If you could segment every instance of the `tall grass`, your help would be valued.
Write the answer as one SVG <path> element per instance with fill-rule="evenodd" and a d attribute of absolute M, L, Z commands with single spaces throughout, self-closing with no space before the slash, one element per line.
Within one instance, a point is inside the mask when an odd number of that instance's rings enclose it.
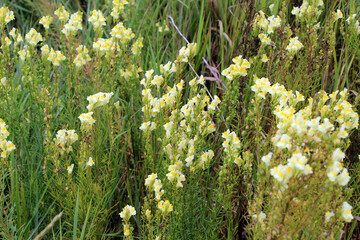
<path fill-rule="evenodd" d="M 52 24 L 45 42 L 66 54 L 67 58 L 58 69 L 41 58 L 39 43 L 30 61 L 19 61 L 17 52 L 9 53 L 9 63 L 1 60 L 0 79 L 6 75 L 10 88 L 1 87 L 0 116 L 8 126 L 10 137 L 17 149 L 1 164 L 0 197 L 1 202 L 0 233 L 4 239 L 32 239 L 48 226 L 56 216 L 62 216 L 41 236 L 45 239 L 114 239 L 123 237 L 124 223 L 118 214 L 126 204 L 133 205 L 138 213 L 130 221 L 134 238 L 155 238 L 157 232 L 162 239 L 236 239 L 257 237 L 258 228 L 252 228 L 251 205 L 258 190 L 263 187 L 261 157 L 273 149 L 270 140 L 276 129 L 276 121 L 268 100 L 253 106 L 254 94 L 250 87 L 254 84 L 253 75 L 269 78 L 272 83 L 282 83 L 286 89 L 301 92 L 306 98 L 315 96 L 321 89 L 330 92 L 347 88 L 350 94 L 349 100 L 358 110 L 360 43 L 359 36 L 344 20 L 353 13 L 360 14 L 360 5 L 354 0 L 325 1 L 319 20 L 321 28 L 317 31 L 310 31 L 304 22 L 298 22 L 291 13 L 292 7 L 301 5 L 299 1 L 172 0 L 168 1 L 129 1 L 120 20 L 136 34 L 134 40 L 143 37 L 143 48 L 140 56 L 132 57 L 130 51 L 114 59 L 96 58 L 92 46 L 96 36 L 93 27 L 87 20 L 93 9 L 101 9 L 107 21 L 103 37 L 109 39 L 112 27 L 118 23 L 110 17 L 112 1 L 52 1 L 39 0 L 35 1 L 0 1 L 14 11 L 16 20 L 9 23 L 2 35 L 2 44 L 12 27 L 18 28 L 23 36 L 33 27 L 45 37 L 45 30 L 37 23 L 43 15 L 51 15 L 62 3 L 70 13 L 83 12 L 83 28 L 72 41 L 65 41 L 60 23 Z M 145 119 L 158 122 L 157 131 L 147 135 L 139 129 L 145 118 L 141 108 L 144 104 L 139 83 L 147 70 L 154 69 L 154 75 L 160 75 L 160 65 L 177 59 L 179 49 L 187 43 L 184 38 L 197 44 L 197 53 L 190 61 L 191 65 L 184 63 L 178 65 L 177 72 L 166 78 L 166 85 L 153 89 L 153 95 L 160 97 L 167 91 L 167 87 L 184 80 L 184 88 L 177 102 L 179 108 L 197 94 L 219 96 L 223 103 L 210 119 L 217 131 L 202 138 L 197 155 L 212 149 L 216 154 L 206 170 L 193 175 L 185 169 L 186 183 L 182 189 L 167 183 L 168 166 L 174 163 L 163 149 L 167 143 L 177 145 L 175 131 L 171 139 L 166 140 L 163 125 L 169 121 L 171 113 L 168 109 L 155 118 Z M 343 196 L 353 205 L 352 214 L 359 217 L 358 201 L 359 197 L 359 152 L 356 142 L 360 139 L 356 129 L 350 139 L 344 142 L 351 180 Z M 165 194 L 174 206 L 174 211 L 165 218 L 156 217 L 157 208 L 152 201 L 144 184 L 147 177 L 153 172 L 158 174 L 167 190 Z M 272 39 L 275 48 L 263 48 L 252 23 L 260 9 L 267 15 L 279 15 L 284 22 Z M 109 103 L 94 110 L 95 124 L 90 132 L 81 131 L 79 115 L 88 111 L 86 97 L 101 92 L 115 92 Z M 228 128 L 241 139 L 242 166 L 238 168 L 226 164 L 221 135 Z M 232 63 L 233 57 L 240 56 L 253 61 L 246 76 L 230 81 L 220 73 Z M 80 139 L 73 144 L 73 152 L 62 154 L 53 139 L 59 129 L 75 129 Z M 76 70 L 70 58 L 79 44 L 88 46 L 93 60 L 80 70 Z M 284 52 L 290 36 L 298 36 L 305 47 L 292 59 L 287 58 Z M 346 240 L 359 236 L 358 218 L 342 227 L 340 236 Z M 139 76 L 123 77 L 120 70 L 130 69 L 132 64 L 143 69 Z M 201 75 L 205 76 L 205 85 L 195 90 L 189 86 L 189 81 Z M 339 8 L 345 16 L 334 23 L 331 15 Z M 146 220 L 145 212 L 150 205 L 154 216 L 153 222 Z M 157 23 L 169 27 L 170 31 L 158 31 Z M 85 167 L 90 156 L 96 161 L 93 167 Z M 73 175 L 67 174 L 67 167 L 75 163 Z M 266 64 L 259 61 L 264 53 L 270 59 Z M 200 128 L 200 123 L 194 123 L 193 129 Z M 274 4 L 273 11 L 269 9 L 270 4 Z M 312 236 L 305 232 L 303 236 Z M 220 179 L 219 172 L 224 174 Z"/>

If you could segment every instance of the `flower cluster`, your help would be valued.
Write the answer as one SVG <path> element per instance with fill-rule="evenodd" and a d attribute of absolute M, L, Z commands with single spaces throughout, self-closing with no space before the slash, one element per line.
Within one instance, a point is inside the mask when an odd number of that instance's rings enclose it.
<path fill-rule="evenodd" d="M 113 92 L 109 93 L 106 93 L 100 92 L 98 93 L 87 97 L 88 102 L 89 100 L 89 104 L 87 107 L 88 110 L 90 111 L 98 107 L 102 106 L 106 104 L 111 100 L 109 99 L 113 96 Z"/>
<path fill-rule="evenodd" d="M 61 52 L 57 50 L 56 52 L 54 49 L 51 49 L 50 53 L 48 53 L 48 55 L 47 60 L 51 62 L 54 66 L 59 66 L 61 61 L 64 61 L 66 58 Z M 47 55 L 46 50 L 46 48 L 44 48 L 43 54 Z"/>
<path fill-rule="evenodd" d="M 164 200 L 166 201 L 161 200 L 163 201 L 158 202 L 158 208 L 160 209 L 164 216 L 166 216 L 171 212 L 173 211 L 173 205 L 170 204 L 169 200 Z"/>
<path fill-rule="evenodd" d="M 86 63 L 90 61 L 91 59 L 89 55 L 89 51 L 86 47 L 86 46 L 81 45 L 76 48 L 77 54 L 77 55 L 74 60 L 74 63 L 77 68 L 79 68 L 83 67 Z"/>
<path fill-rule="evenodd" d="M 158 23 L 157 21 L 156 26 L 158 28 L 158 32 L 169 32 L 170 30 L 167 24 L 163 23 L 162 25 L 159 21 Z"/>
<path fill-rule="evenodd" d="M 189 60 L 190 59 L 194 57 L 197 51 L 197 44 L 195 43 L 189 43 L 185 48 L 185 46 L 180 49 L 179 52 L 178 57 L 178 61 L 183 62 L 188 62 Z"/>
<path fill-rule="evenodd" d="M 233 63 L 227 68 L 223 70 L 221 74 L 226 77 L 230 81 L 237 77 L 244 76 L 248 75 L 247 74 L 247 69 L 251 68 L 250 67 L 250 64 L 248 60 L 244 59 L 241 55 L 237 57 L 232 59 Z"/>
<path fill-rule="evenodd" d="M 303 46 L 303 45 L 298 39 L 298 37 L 293 37 L 295 38 L 291 38 L 289 43 L 287 47 L 286 46 L 286 50 L 291 54 L 294 54 L 300 50 Z"/>
<path fill-rule="evenodd" d="M 13 12 L 8 9 L 8 7 L 4 6 L 0 8 L 0 29 L 2 29 L 6 24 L 15 19 Z"/>
<path fill-rule="evenodd" d="M 359 33 L 360 35 L 360 24 L 359 20 L 356 20 L 356 16 L 358 15 L 354 14 L 352 15 L 346 19 L 346 21 L 350 26 L 354 27 L 354 28 L 358 35 Z"/>
<path fill-rule="evenodd" d="M 111 56 L 115 51 L 116 49 L 119 53 L 120 51 L 120 46 L 116 44 L 113 40 L 113 38 L 106 39 L 100 38 L 98 38 L 96 42 L 93 43 L 93 48 L 98 55 L 99 53 L 99 56 L 108 55 L 106 56 Z"/>
<path fill-rule="evenodd" d="M 121 218 L 125 221 L 129 221 L 131 216 L 135 216 L 136 215 L 136 211 L 135 208 L 129 205 L 126 205 L 123 209 L 121 213 L 119 214 Z"/>
<path fill-rule="evenodd" d="M 92 125 L 96 122 L 95 121 L 92 116 L 93 114 L 93 112 L 90 112 L 86 113 L 82 113 L 79 117 L 79 118 L 81 122 L 81 129 L 85 131 L 86 132 L 90 131 L 92 129 Z"/>
<path fill-rule="evenodd" d="M 135 56 L 139 56 L 141 52 L 141 50 L 143 47 L 143 37 L 140 36 L 133 44 L 131 48 L 132 54 Z"/>
<path fill-rule="evenodd" d="M 299 7 L 294 7 L 291 12 L 291 13 L 297 17 L 295 18 L 301 21 L 311 21 L 313 22 L 317 20 L 322 11 L 321 8 L 323 5 L 324 4 L 322 0 L 314 0 L 312 1 L 304 0 L 301 6 Z"/>
<path fill-rule="evenodd" d="M 162 63 L 160 66 L 160 73 L 165 76 L 165 78 L 171 74 L 172 73 L 176 73 L 176 64 L 170 61 L 169 62 L 163 65 Z"/>
<path fill-rule="evenodd" d="M 103 15 L 101 11 L 99 10 L 94 10 L 91 12 L 91 16 L 89 18 L 89 23 L 90 21 L 93 25 L 95 30 L 96 31 L 98 32 L 102 30 L 102 26 L 105 26 L 106 24 L 106 20 Z"/>
<path fill-rule="evenodd" d="M 152 131 L 156 128 L 156 124 L 155 122 L 151 122 L 150 121 L 142 123 L 140 127 L 138 128 L 141 130 L 145 132 L 149 130 Z"/>
<path fill-rule="evenodd" d="M 49 26 L 53 20 L 53 17 L 49 16 L 44 16 L 40 19 L 39 23 L 43 25 L 43 26 L 47 31 L 49 28 Z"/>
<path fill-rule="evenodd" d="M 25 61 L 29 56 L 30 58 L 30 51 L 28 50 L 28 46 L 24 46 L 24 48 L 18 52 L 19 56 L 22 61 Z"/>
<path fill-rule="evenodd" d="M 281 25 L 281 19 L 279 16 L 275 16 L 273 15 L 267 18 L 266 17 L 264 12 L 263 11 L 259 11 L 255 16 L 253 23 L 253 25 L 255 29 L 259 29 L 265 33 L 266 34 L 270 34 L 274 32 L 274 30 L 278 29 Z"/>
<path fill-rule="evenodd" d="M 346 186 L 350 179 L 348 171 L 344 166 L 345 153 L 341 150 L 342 145 L 342 141 L 348 137 L 351 130 L 358 127 L 358 114 L 352 109 L 352 105 L 347 101 L 348 93 L 346 89 L 340 92 L 336 91 L 331 94 L 320 91 L 314 99 L 312 98 L 307 99 L 308 104 L 297 111 L 297 103 L 304 101 L 304 97 L 298 92 L 287 91 L 284 86 L 277 83 L 273 85 L 265 78 L 260 79 L 256 77 L 255 84 L 251 89 L 255 92 L 255 102 L 265 98 L 268 93 L 271 95 L 272 102 L 275 107 L 274 114 L 276 118 L 276 124 L 277 130 L 271 141 L 275 150 L 260 158 L 265 165 L 278 188 L 278 192 L 273 195 L 281 198 L 290 189 L 294 189 L 301 184 L 308 185 L 309 181 L 313 181 L 318 177 L 320 182 L 325 183 L 324 187 L 327 189 L 332 185 Z M 350 205 L 345 203 L 339 213 L 343 220 L 349 222 L 352 218 Z M 325 215 L 325 221 L 328 222 L 337 214 L 329 210 Z M 334 198 L 331 203 L 326 203 L 336 207 L 340 199 Z M 283 164 L 284 157 L 288 163 Z"/>
<path fill-rule="evenodd" d="M 12 29 L 9 34 L 12 38 L 14 40 L 14 44 L 16 42 L 18 44 L 20 44 L 23 40 L 22 36 L 21 35 L 17 29 L 16 28 L 12 28 Z"/>
<path fill-rule="evenodd" d="M 183 187 L 182 181 L 183 183 L 185 180 L 185 175 L 180 171 L 182 171 L 182 167 L 183 165 L 182 161 L 178 160 L 175 164 L 169 166 L 168 169 L 169 173 L 166 175 L 169 181 L 172 182 L 177 182 L 176 187 Z"/>
<path fill-rule="evenodd" d="M 123 229 L 125 237 L 131 236 L 133 230 L 133 226 L 132 228 L 129 221 L 131 217 L 136 215 L 136 211 L 135 208 L 129 205 L 126 205 L 123 209 L 121 213 L 119 214 L 120 216 L 123 220 L 125 222 L 123 226 L 125 228 Z"/>
<path fill-rule="evenodd" d="M 165 191 L 162 188 L 162 183 L 160 179 L 157 179 L 157 177 L 158 177 L 156 173 L 153 173 L 147 176 L 149 177 L 145 179 L 145 185 L 148 189 L 150 191 L 154 191 L 155 193 L 155 199 L 158 201 L 160 201 L 162 196 L 163 195 Z"/>
<path fill-rule="evenodd" d="M 115 26 L 114 26 L 110 34 L 112 36 L 113 40 L 117 42 L 121 42 L 124 46 L 126 44 L 135 37 L 135 35 L 132 31 L 131 28 L 126 28 L 122 22 L 120 22 Z"/>
<path fill-rule="evenodd" d="M 112 10 L 111 15 L 114 19 L 119 19 L 120 15 L 124 12 L 125 5 L 129 4 L 128 3 L 128 0 L 113 0 L 112 2 L 113 6 Z"/>
<path fill-rule="evenodd" d="M 38 42 L 43 41 L 43 39 L 40 33 L 39 33 L 34 29 L 32 28 L 25 36 L 26 41 L 32 46 L 35 46 Z"/>
<path fill-rule="evenodd" d="M 7 157 L 10 153 L 16 149 L 15 145 L 10 141 L 7 141 L 7 137 L 9 136 L 9 133 L 7 129 L 8 127 L 5 122 L 1 119 L 0 120 L 0 141 L 1 157 L 3 158 L 7 158 Z"/>
<path fill-rule="evenodd" d="M 56 9 L 54 13 L 57 17 L 58 15 L 59 20 L 64 23 L 69 19 L 69 12 L 64 9 L 66 8 L 62 5 L 60 5 L 60 6 L 57 10 Z"/>
<path fill-rule="evenodd" d="M 74 142 L 78 140 L 78 136 L 75 131 L 76 130 L 67 130 L 63 129 L 65 130 L 59 130 L 56 135 L 56 138 L 54 138 L 54 141 L 57 146 L 63 151 L 69 152 L 72 151 L 72 146 L 71 146 Z"/>
<path fill-rule="evenodd" d="M 74 37 L 78 31 L 82 29 L 82 13 L 80 12 L 76 12 L 70 16 L 69 22 L 65 24 L 63 30 L 60 32 L 64 33 L 65 36 L 69 38 L 70 37 Z"/>
<path fill-rule="evenodd" d="M 230 130 L 226 130 L 222 135 L 222 137 L 224 140 L 222 145 L 226 154 L 225 158 L 224 156 L 225 164 L 226 165 L 232 162 L 236 163 L 238 165 L 240 164 L 240 160 L 241 158 L 239 154 L 239 150 L 241 146 L 241 144 L 239 138 L 237 137 L 235 132 L 230 132 Z"/>

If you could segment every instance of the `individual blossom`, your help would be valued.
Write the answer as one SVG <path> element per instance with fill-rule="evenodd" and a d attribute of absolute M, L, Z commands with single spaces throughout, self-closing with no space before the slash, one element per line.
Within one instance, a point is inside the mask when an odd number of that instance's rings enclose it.
<path fill-rule="evenodd" d="M 343 14 L 340 9 L 337 9 L 337 11 L 333 13 L 335 20 L 336 21 L 339 19 L 343 18 Z"/>
<path fill-rule="evenodd" d="M 86 162 L 86 166 L 93 166 L 95 163 L 92 158 L 93 157 L 89 157 L 89 159 L 87 163 Z"/>
<path fill-rule="evenodd" d="M 9 34 L 15 41 L 17 34 L 18 30 L 16 28 L 12 28 L 12 30 L 10 30 Z"/>
<path fill-rule="evenodd" d="M 270 6 L 269 4 L 269 8 L 272 13 L 274 6 L 274 4 L 271 4 Z"/>
<path fill-rule="evenodd" d="M 263 223 L 263 222 L 266 218 L 267 217 L 265 213 L 261 212 L 259 214 L 255 214 L 251 217 L 253 217 L 255 221 L 262 223 Z"/>
<path fill-rule="evenodd" d="M 32 46 L 35 46 L 38 42 L 43 41 L 43 39 L 40 33 L 39 33 L 34 29 L 33 28 L 26 34 L 25 38 L 28 43 Z"/>
<path fill-rule="evenodd" d="M 100 92 L 98 93 L 87 97 L 88 102 L 89 100 L 89 104 L 87 107 L 88 110 L 90 111 L 98 107 L 102 106 L 106 104 L 111 100 L 109 99 L 113 96 L 113 92 L 109 93 L 106 93 Z"/>
<path fill-rule="evenodd" d="M 151 219 L 151 210 L 147 209 L 146 208 L 145 214 L 148 220 Z"/>
<path fill-rule="evenodd" d="M 334 162 L 341 161 L 345 158 L 345 154 L 340 148 L 336 148 L 333 152 L 332 155 L 332 159 Z"/>
<path fill-rule="evenodd" d="M 81 129 L 87 132 L 88 130 L 89 132 L 92 128 L 92 126 L 95 122 L 95 121 L 92 116 L 93 114 L 93 112 L 90 112 L 86 113 L 82 113 L 79 117 L 79 118 L 81 122 Z"/>
<path fill-rule="evenodd" d="M 69 175 L 72 174 L 74 168 L 74 164 L 69 165 L 71 166 L 67 166 L 67 170 Z"/>
<path fill-rule="evenodd" d="M 46 59 L 48 58 L 50 51 L 49 47 L 46 43 L 45 45 L 41 47 L 41 51 L 42 57 L 44 57 Z"/>
<path fill-rule="evenodd" d="M 345 222 L 352 222 L 350 221 L 354 218 L 353 217 L 351 213 L 352 206 L 346 202 L 343 202 L 341 209 L 341 215 Z"/>
<path fill-rule="evenodd" d="M 99 10 L 93 10 L 89 19 L 89 23 L 90 22 L 93 24 L 95 31 L 101 31 L 102 26 L 105 26 L 106 24 L 106 20 L 103 15 L 101 11 Z"/>
<path fill-rule="evenodd" d="M 327 211 L 325 214 L 325 221 L 328 222 L 330 221 L 331 217 L 335 216 L 334 212 L 333 211 L 329 212 L 331 211 Z"/>
<path fill-rule="evenodd" d="M 5 44 L 6 46 L 10 46 L 12 42 L 11 41 L 8 37 L 5 37 Z"/>
<path fill-rule="evenodd" d="M 135 208 L 129 205 L 126 205 L 123 209 L 121 213 L 119 214 L 122 219 L 127 222 L 128 222 L 131 216 L 135 216 L 136 215 L 136 211 Z"/>
<path fill-rule="evenodd" d="M 7 85 L 7 79 L 8 78 L 4 77 L 2 78 L 1 78 L 0 82 L 0 86 L 4 87 L 5 86 Z M 2 127 L 1 124 L 0 126 Z"/>
<path fill-rule="evenodd" d="M 267 166 L 271 165 L 270 164 L 270 162 L 272 158 L 273 153 L 271 152 L 269 153 L 261 158 L 261 159 L 265 164 Z"/>
<path fill-rule="evenodd" d="M 261 61 L 265 63 L 269 61 L 269 59 L 264 53 L 261 59 Z"/>
<path fill-rule="evenodd" d="M 39 23 L 43 25 L 43 26 L 47 31 L 49 28 L 49 26 L 53 20 L 54 19 L 50 16 L 44 16 L 40 19 Z"/>

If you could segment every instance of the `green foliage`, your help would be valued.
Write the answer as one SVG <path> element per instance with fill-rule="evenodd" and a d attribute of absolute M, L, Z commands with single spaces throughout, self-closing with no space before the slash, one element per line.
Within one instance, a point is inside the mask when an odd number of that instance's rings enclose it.
<path fill-rule="evenodd" d="M 6 0 L 0 2 L 14 12 L 15 20 L 1 24 L 0 77 L 0 115 L 8 135 L 0 135 L 7 147 L 1 143 L 2 160 L 0 166 L 0 235 L 5 239 L 32 239 L 37 236 L 44 239 L 112 239 L 124 237 L 130 239 L 184 239 L 293 238 L 338 238 L 340 234 L 348 239 L 360 236 L 357 219 L 345 224 L 340 205 L 346 200 L 352 207 L 351 214 L 359 217 L 359 150 L 356 143 L 360 139 L 357 130 L 350 136 L 335 140 L 335 132 L 340 131 L 342 124 L 336 120 L 340 114 L 332 100 L 320 102 L 326 92 L 348 89 L 343 100 L 353 104 L 354 117 L 358 108 L 360 46 L 358 21 L 360 12 L 360 5 L 355 1 L 309 1 L 313 7 L 309 13 L 295 16 L 291 11 L 303 1 L 173 0 L 169 1 L 121 0 L 116 1 L 102 0 L 42 0 L 30 1 Z M 322 143 L 306 142 L 300 137 L 294 140 L 306 157 L 314 173 L 298 178 L 292 175 L 286 193 L 270 171 L 291 157 L 294 149 L 281 149 L 272 140 L 282 122 L 274 111 L 284 101 L 297 112 L 309 106 L 307 101 L 291 104 L 290 100 L 264 97 L 269 91 L 260 88 L 259 81 L 265 84 L 265 78 L 273 86 L 279 84 L 300 99 L 315 99 L 308 120 L 329 118 L 335 129 L 331 139 L 321 135 Z M 333 184 L 327 175 L 332 152 L 339 147 L 347 154 L 344 163 L 351 177 L 347 186 Z M 81 29 L 62 32 L 68 22 L 53 13 L 62 6 L 71 14 L 78 12 L 73 21 L 73 28 L 82 25 Z M 89 20 L 95 9 L 102 11 L 106 24 L 98 28 Z M 271 30 L 260 23 L 272 15 L 280 20 Z M 38 21 L 46 15 L 54 17 L 48 30 Z M 267 166 L 262 160 L 269 152 L 273 153 L 271 165 Z M 148 185 L 151 177 L 158 179 L 158 189 Z M 335 214 L 330 222 L 324 221 L 327 210 Z M 342 18 L 336 19 L 337 8 L 343 13 Z M 35 41 L 38 37 L 32 28 L 42 35 L 42 41 Z M 131 214 L 127 218 L 118 215 L 127 211 Z M 263 43 L 265 33 L 269 40 L 269 44 Z M 33 37 L 25 37 L 32 30 Z M 13 150 L 9 141 L 17 148 Z M 327 193 L 320 194 L 326 187 Z M 55 52 L 60 51 L 65 58 Z M 281 191 L 283 198 L 277 197 Z"/>

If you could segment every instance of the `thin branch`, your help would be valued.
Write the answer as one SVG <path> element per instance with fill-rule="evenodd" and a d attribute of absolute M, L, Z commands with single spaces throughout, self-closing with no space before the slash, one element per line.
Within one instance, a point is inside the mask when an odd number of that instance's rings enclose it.
<path fill-rule="evenodd" d="M 61 217 L 63 213 L 64 212 L 61 212 L 53 218 L 49 225 L 34 238 L 34 240 L 40 240 L 54 225 L 56 221 L 58 221 Z"/>
<path fill-rule="evenodd" d="M 171 22 L 174 27 L 178 32 L 181 37 L 189 44 L 191 43 L 186 39 L 186 38 L 181 32 L 175 23 L 173 19 L 169 14 L 168 17 L 171 21 Z M 227 88 L 226 87 L 218 77 L 216 74 L 214 74 L 210 66 L 204 57 L 202 58 L 205 63 L 208 67 L 216 79 L 219 79 L 220 82 L 224 87 L 227 91 Z M 197 78 L 201 78 L 199 76 L 189 61 L 188 63 L 193 72 L 196 74 Z M 203 85 L 205 88 L 208 95 L 210 96 L 211 100 L 213 100 L 213 98 L 207 87 L 204 85 Z M 226 127 L 227 129 L 228 127 L 225 120 L 223 116 L 222 115 L 222 120 L 223 120 Z M 217 109 L 220 111 L 219 107 L 217 105 Z"/>

